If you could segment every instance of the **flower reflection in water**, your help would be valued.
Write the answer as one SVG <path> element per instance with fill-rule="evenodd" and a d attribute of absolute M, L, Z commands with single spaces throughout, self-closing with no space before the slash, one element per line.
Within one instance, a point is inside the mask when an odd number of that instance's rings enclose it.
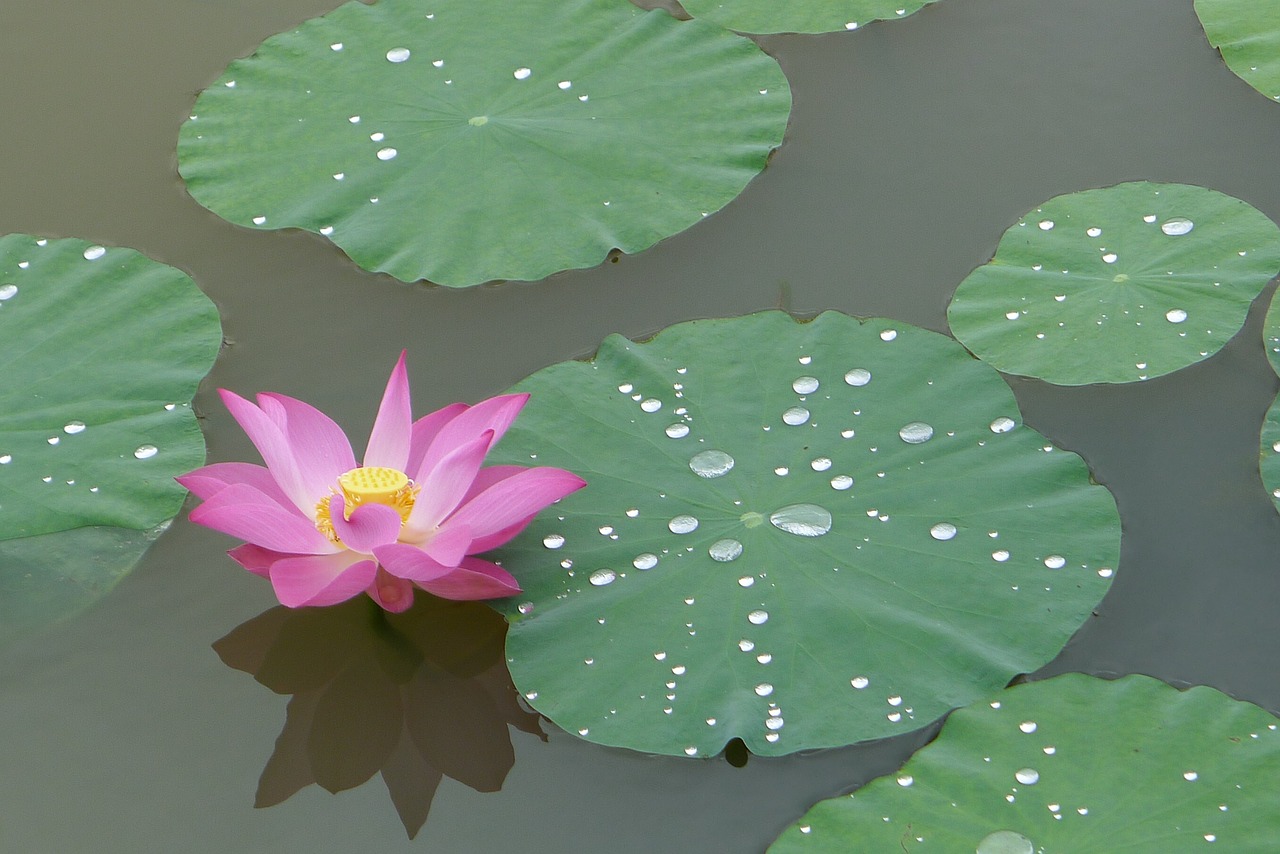
<path fill-rule="evenodd" d="M 361 785 L 379 771 L 410 839 L 425 823 L 437 785 L 445 775 L 481 792 L 498 791 L 514 761 L 509 725 L 545 739 L 537 715 L 522 708 L 502 660 L 506 622 L 483 605 L 421 597 L 404 613 L 387 613 L 363 596 L 329 609 L 273 608 L 244 623 L 212 646 L 226 665 L 248 673 L 276 693 L 290 695 L 285 726 L 260 777 L 255 806 L 275 806 L 313 782 L 333 793 Z"/>

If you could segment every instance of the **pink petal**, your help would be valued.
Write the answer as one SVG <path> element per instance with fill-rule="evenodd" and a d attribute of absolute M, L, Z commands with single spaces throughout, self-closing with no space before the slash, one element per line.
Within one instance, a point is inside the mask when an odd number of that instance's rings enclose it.
<path fill-rule="evenodd" d="M 258 450 L 280 488 L 303 513 L 313 517 L 315 504 L 324 493 L 313 495 L 307 492 L 299 476 L 293 450 L 280 426 L 254 404 L 224 389 L 219 389 L 219 394 L 227 408 Z"/>
<path fill-rule="evenodd" d="M 362 592 L 373 582 L 377 566 L 375 562 L 351 551 L 332 555 L 291 557 L 275 562 L 270 569 L 270 578 L 279 602 L 288 607 L 330 605 L 349 599 Z"/>
<path fill-rule="evenodd" d="M 480 538 L 474 539 L 468 549 L 468 554 L 477 554 L 497 548 L 505 544 L 522 532 L 538 514 L 534 514 L 508 527 Z"/>
<path fill-rule="evenodd" d="M 417 484 L 421 489 L 409 518 L 409 526 L 412 531 L 429 531 L 437 526 L 451 513 L 455 510 L 470 488 L 492 443 L 494 435 L 491 430 L 486 430 L 472 440 L 459 446 L 438 462 L 425 478 L 417 480 Z"/>
<path fill-rule="evenodd" d="M 372 554 L 374 547 L 395 542 L 400 532 L 402 521 L 399 513 L 390 506 L 379 504 L 368 504 L 356 506 L 349 519 L 344 518 L 344 497 L 340 492 L 331 498 L 330 509 L 331 520 L 335 532 L 341 541 L 348 549 L 365 554 Z"/>
<path fill-rule="evenodd" d="M 419 582 L 437 578 L 451 571 L 454 567 L 444 565 L 433 559 L 418 547 L 403 543 L 395 543 L 375 547 L 374 554 L 382 568 L 397 577 Z"/>
<path fill-rule="evenodd" d="M 466 555 L 477 550 L 472 548 L 472 539 L 471 530 L 464 524 L 450 524 L 438 530 L 420 546 L 427 555 L 444 566 L 457 566 Z"/>
<path fill-rule="evenodd" d="M 373 581 L 367 589 L 367 594 L 381 607 L 388 612 L 399 613 L 405 611 L 412 605 L 414 597 L 414 588 L 411 582 L 394 576 L 379 568 Z"/>
<path fill-rule="evenodd" d="M 285 436 L 294 454 L 300 483 L 314 503 L 329 493 L 340 475 L 357 467 L 349 441 L 340 427 L 325 414 L 309 404 L 284 395 L 267 393 L 258 395 L 259 404 L 269 416 L 278 419 L 283 415 Z"/>
<path fill-rule="evenodd" d="M 293 554 L 326 554 L 338 551 L 338 547 L 331 542 L 294 508 L 282 506 L 265 493 L 245 484 L 235 484 L 226 487 L 191 511 L 189 518 L 193 522 L 219 531 L 271 550 Z"/>
<path fill-rule="evenodd" d="M 480 540 L 516 525 L 534 515 L 555 501 L 586 485 L 577 475 L 561 469 L 549 467 L 531 468 L 502 480 L 478 495 L 460 508 L 448 521 L 469 525 L 476 539 Z"/>
<path fill-rule="evenodd" d="M 513 577 L 503 569 L 495 564 L 478 558 L 469 557 L 462 562 L 461 566 L 434 580 L 415 582 L 423 589 L 442 598 L 456 600 L 471 600 L 501 598 L 519 593 L 521 589 Z"/>
<path fill-rule="evenodd" d="M 408 463 L 412 428 L 411 404 L 404 350 L 402 351 L 389 379 L 372 429 L 363 460 L 363 466 L 380 466 L 405 471 Z"/>
<path fill-rule="evenodd" d="M 420 468 L 427 449 L 446 424 L 468 409 L 468 405 L 461 403 L 454 403 L 419 419 L 412 425 L 409 457 L 406 468 L 402 470 L 407 474 L 416 474 Z"/>
<path fill-rule="evenodd" d="M 462 503 L 464 503 L 499 482 L 527 470 L 526 466 L 510 465 L 498 465 L 482 468 L 478 473 Z"/>
<path fill-rule="evenodd" d="M 264 578 L 269 577 L 270 566 L 278 560 L 295 556 L 288 554 L 274 551 L 250 544 L 244 544 L 229 551 L 228 555 L 245 569 Z"/>
<path fill-rule="evenodd" d="M 249 463 L 233 462 L 226 462 L 205 466 L 175 478 L 175 480 L 199 498 L 207 499 L 226 486 L 238 483 L 245 484 L 253 487 L 286 506 L 293 503 L 281 489 L 267 468 Z"/>
<path fill-rule="evenodd" d="M 459 446 L 469 442 L 487 430 L 493 430 L 493 445 L 498 442 L 524 406 L 528 398 L 528 393 L 494 397 L 473 405 L 443 426 L 428 448 L 418 469 L 414 480 L 423 481 L 437 463 Z"/>

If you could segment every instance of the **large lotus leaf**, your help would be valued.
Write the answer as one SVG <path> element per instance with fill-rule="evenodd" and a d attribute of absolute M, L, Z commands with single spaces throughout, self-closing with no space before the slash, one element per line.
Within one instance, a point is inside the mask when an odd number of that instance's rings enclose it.
<path fill-rule="evenodd" d="M 1266 413 L 1261 432 L 1260 457 L 1260 471 L 1262 482 L 1270 494 L 1275 505 L 1280 511 L 1280 398 L 1278 396 Z"/>
<path fill-rule="evenodd" d="M 682 0 L 683 7 L 691 14 L 740 32 L 757 33 L 775 33 L 784 32 L 813 33 L 852 30 L 872 21 L 901 18 L 937 0 L 792 0 L 780 3 L 775 0 Z"/>
<path fill-rule="evenodd" d="M 1182 691 L 1146 676 L 1130 676 L 1113 682 L 1069 673 L 1051 680 L 1020 685 L 985 702 L 953 713 L 934 742 L 916 753 L 897 774 L 876 779 L 852 795 L 819 803 L 769 847 L 771 854 L 799 852 L 900 851 L 977 852 L 981 854 L 1069 854 L 1118 851 L 1147 854 L 1209 850 L 1270 854 L 1280 836 L 1280 800 L 1274 783 L 1280 775 L 1280 737 L 1274 715 L 1205 686 Z"/>
<path fill-rule="evenodd" d="M 179 140 L 179 167 L 195 200 L 235 223 L 258 228 L 298 227 L 326 235 L 362 267 L 411 281 L 425 278 L 444 285 L 466 286 L 494 279 L 537 280 L 559 270 L 594 265 L 614 248 L 637 253 L 732 201 L 780 144 L 790 110 L 790 91 L 778 64 L 748 40 L 702 22 L 679 22 L 664 11 L 646 12 L 618 0 L 510 0 L 502 2 L 383 0 L 371 6 L 355 1 L 266 41 L 252 57 L 234 62 L 214 85 L 201 94 Z"/>
<path fill-rule="evenodd" d="M 1274 292 L 1264 319 L 1264 345 L 1267 356 L 1274 371 L 1280 376 L 1280 300 L 1275 299 Z"/>
<path fill-rule="evenodd" d="M 1228 68 L 1258 91 L 1270 98 L 1280 101 L 1280 4 L 1255 0 L 1195 0 L 1194 7 L 1210 43 L 1219 49 Z"/>
<path fill-rule="evenodd" d="M 222 343 L 217 310 L 184 273 L 128 249 L 100 247 L 78 239 L 48 240 L 14 233 L 0 238 L 0 364 L 7 366 L 0 387 L 0 580 L 0 636 L 71 610 L 108 590 L 145 550 L 151 531 L 175 516 L 186 493 L 172 478 L 204 462 L 204 442 L 189 402 Z"/>
<path fill-rule="evenodd" d="M 914 729 L 1044 663 L 1053 656 L 1105 593 L 1118 555 L 1120 528 L 1113 500 L 1076 455 L 1059 450 L 1019 422 L 1016 401 L 999 376 L 945 336 L 885 320 L 861 321 L 832 311 L 803 324 L 778 311 L 676 325 L 645 344 L 609 337 L 593 361 L 553 365 L 516 386 L 533 397 L 496 454 L 505 461 L 563 466 L 583 475 L 589 486 L 563 501 L 498 554 L 525 592 L 500 604 L 513 623 L 507 639 L 508 663 L 519 691 L 554 722 L 593 741 L 671 755 L 714 755 L 734 736 L 762 755 L 889 736 Z"/>
<path fill-rule="evenodd" d="M 947 311 L 953 333 L 977 356 L 1002 371 L 1040 378 L 1062 385 L 1133 382 L 1170 373 L 1216 353 L 1242 326 L 1251 302 L 1280 268 L 1280 227 L 1247 203 L 1202 187 L 1135 182 L 1059 196 L 1031 212 L 1005 233 L 992 260 L 972 272 L 959 286 Z"/>

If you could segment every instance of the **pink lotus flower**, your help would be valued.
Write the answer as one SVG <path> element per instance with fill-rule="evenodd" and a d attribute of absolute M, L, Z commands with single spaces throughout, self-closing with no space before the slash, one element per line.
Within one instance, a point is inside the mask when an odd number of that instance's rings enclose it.
<path fill-rule="evenodd" d="M 216 463 L 176 478 L 204 503 L 190 512 L 190 521 L 248 541 L 228 554 L 248 570 L 269 579 L 281 604 L 291 607 L 335 604 L 365 592 L 387 611 L 400 612 L 412 605 L 414 585 L 446 599 L 485 599 L 512 595 L 521 589 L 502 567 L 472 555 L 498 547 L 513 538 L 545 507 L 586 484 L 569 471 L 549 467 L 481 466 L 485 456 L 524 407 L 528 394 L 498 396 L 469 407 L 458 402 L 412 422 L 404 352 L 389 378 L 362 462 L 358 465 L 346 435 L 330 418 L 304 402 L 280 394 L 258 394 L 256 404 L 220 388 L 222 400 L 263 457 L 266 467 L 245 463 Z"/>

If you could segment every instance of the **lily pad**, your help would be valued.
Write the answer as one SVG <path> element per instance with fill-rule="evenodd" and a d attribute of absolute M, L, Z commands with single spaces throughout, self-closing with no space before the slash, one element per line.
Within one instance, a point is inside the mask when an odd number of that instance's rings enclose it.
<path fill-rule="evenodd" d="M 1256 90 L 1274 100 L 1280 100 L 1280 7 L 1255 0 L 1195 0 L 1194 7 L 1210 43 L 1219 50 L 1228 68 Z"/>
<path fill-rule="evenodd" d="M 1051 659 L 1102 597 L 1116 566 L 1121 528 L 1110 493 L 1091 482 L 1084 463 L 1019 423 L 1016 401 L 999 375 L 945 336 L 883 319 L 861 321 L 832 311 L 801 323 L 780 312 L 680 324 L 642 345 L 610 336 L 592 361 L 550 366 L 516 386 L 533 397 L 496 453 L 499 462 L 566 466 L 589 484 L 545 513 L 498 555 L 526 592 L 497 604 L 513 623 L 507 639 L 507 660 L 517 687 L 534 707 L 564 728 L 592 741 L 655 753 L 696 756 L 716 754 L 735 736 L 758 754 L 779 754 L 888 736 L 920 727 Z"/>
<path fill-rule="evenodd" d="M 1280 812 L 1274 783 L 1280 773 L 1280 735 L 1274 715 L 1205 686 L 1182 691 L 1146 676 L 1130 676 L 1112 682 L 1069 673 L 1051 680 L 1021 685 L 980 704 L 954 712 L 935 741 L 915 754 L 897 774 L 874 780 L 852 795 L 819 803 L 768 848 L 772 854 L 826 851 L 948 851 L 986 854 L 1126 851 L 1143 854 L 1206 850 L 1271 853 L 1280 834 Z"/>
<path fill-rule="evenodd" d="M 386 0 L 370 5 L 354 1 L 264 42 L 255 55 L 235 62 L 200 98 L 178 141 L 179 168 L 194 199 L 224 218 L 254 228 L 298 227 L 327 236 L 362 267 L 409 281 L 424 279 L 455 287 L 499 279 L 538 280 L 556 271 L 598 264 L 612 248 L 633 254 L 699 221 L 737 196 L 781 142 L 790 110 L 790 91 L 778 64 L 748 40 L 701 21 L 678 21 L 662 10 L 648 12 L 615 0 L 515 0 L 500 2 Z"/>
<path fill-rule="evenodd" d="M 739 32 L 756 33 L 779 33 L 783 32 L 814 33 L 853 30 L 874 20 L 891 20 L 911 14 L 937 0 L 791 0 L 782 4 L 771 0 L 682 0 L 682 6 L 696 18 L 703 18 Z"/>
<path fill-rule="evenodd" d="M 1026 215 L 1005 233 L 992 260 L 972 272 L 959 286 L 947 311 L 952 331 L 974 354 L 1000 370 L 1066 385 L 1132 382 L 1168 374 L 1214 354 L 1241 329 L 1251 302 L 1280 268 L 1280 227 L 1247 203 L 1209 189 L 1187 185 L 1135 182 L 1059 196 Z"/>
<path fill-rule="evenodd" d="M 51 240 L 13 233 L 0 238 L 0 362 L 7 367 L 0 388 L 0 563 L 5 569 L 0 576 L 0 640 L 70 612 L 105 593 L 139 558 L 157 529 L 177 514 L 186 493 L 172 477 L 203 463 L 204 441 L 189 402 L 217 354 L 222 335 L 216 309 L 185 274 L 130 249 L 101 247 L 79 239 Z"/>

